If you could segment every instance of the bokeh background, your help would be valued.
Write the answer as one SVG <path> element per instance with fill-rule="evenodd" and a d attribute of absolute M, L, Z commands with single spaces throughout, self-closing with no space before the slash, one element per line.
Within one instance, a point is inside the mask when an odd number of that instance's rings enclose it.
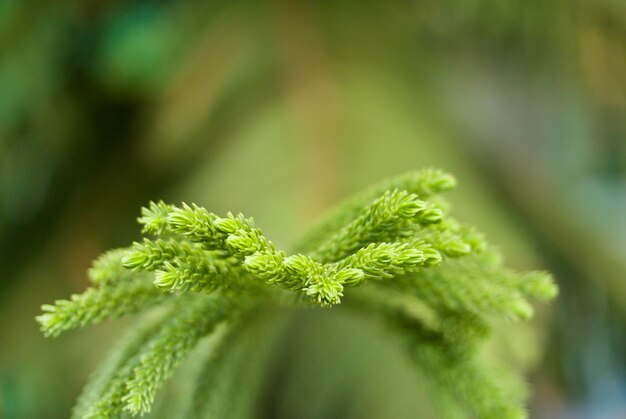
<path fill-rule="evenodd" d="M 533 326 L 541 337 L 539 346 L 521 340 L 510 348 L 529 358 L 528 380 L 533 390 L 529 406 L 533 418 L 625 418 L 626 406 L 626 3 L 622 0 L 533 0 L 249 1 L 38 1 L 0 0 L 0 418 L 64 418 L 91 371 L 129 320 L 122 320 L 70 333 L 58 339 L 43 339 L 34 320 L 40 305 L 85 289 L 85 271 L 98 253 L 140 238 L 135 220 L 140 207 L 152 199 L 195 202 L 217 212 L 244 211 L 280 246 L 286 248 L 335 202 L 379 178 L 430 165 L 457 175 L 460 188 L 449 195 L 457 218 L 477 224 L 502 250 L 510 266 L 521 269 L 547 269 L 554 273 L 562 291 L 556 303 L 541 308 Z M 401 359 L 379 366 L 395 352 L 348 315 L 330 319 L 326 313 L 315 319 L 317 333 L 300 332 L 292 355 L 293 374 L 264 416 L 310 418 L 348 417 L 393 418 L 433 417 Z M 333 379 L 361 374 L 361 397 L 344 400 L 369 402 L 350 417 L 342 403 L 307 386 L 307 378 L 336 367 Z M 336 341 L 351 352 L 337 353 Z"/>

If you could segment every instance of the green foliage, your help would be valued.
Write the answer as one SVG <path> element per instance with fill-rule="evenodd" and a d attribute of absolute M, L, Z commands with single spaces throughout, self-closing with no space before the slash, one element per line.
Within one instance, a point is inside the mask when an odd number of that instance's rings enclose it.
<path fill-rule="evenodd" d="M 140 328 L 121 345 L 88 384 L 75 409 L 75 417 L 116 417 L 125 412 L 135 415 L 149 412 L 159 389 L 202 338 L 216 334 L 222 324 L 227 330 L 199 368 L 194 395 L 182 410 L 195 417 L 223 417 L 229 406 L 242 406 L 238 416 L 247 417 L 256 390 L 251 381 L 241 382 L 243 371 L 260 371 L 261 356 L 253 356 L 254 349 L 269 346 L 261 330 L 272 322 L 271 317 L 254 314 L 272 308 L 279 313 L 300 306 L 329 307 L 341 303 L 364 314 L 376 316 L 404 342 L 418 369 L 428 377 L 436 399 L 444 401 L 441 408 L 461 417 L 502 418 L 524 418 L 524 386 L 509 372 L 498 369 L 480 356 L 479 346 L 488 337 L 492 318 L 527 319 L 534 312 L 528 298 L 551 299 L 558 292 L 549 275 L 539 272 L 519 274 L 503 267 L 501 259 L 474 228 L 462 224 L 446 215 L 443 204 L 434 202 L 431 197 L 456 185 L 453 177 L 440 171 L 426 170 L 389 180 L 347 201 L 309 233 L 293 255 L 276 248 L 249 219 L 240 214 L 221 217 L 195 205 L 177 206 L 151 202 L 138 220 L 149 237 L 129 248 L 113 250 L 100 257 L 88 273 L 96 287 L 52 305 L 43 305 L 44 314 L 37 318 L 45 335 L 55 336 L 66 330 L 155 306 L 157 317 L 140 320 Z M 245 404 L 239 390 L 246 384 Z M 256 327 L 248 326 L 253 317 Z"/>
<path fill-rule="evenodd" d="M 56 301 L 55 305 L 43 305 L 42 309 L 45 313 L 39 316 L 38 320 L 43 326 L 44 333 L 48 336 L 56 336 L 64 331 L 91 323 L 96 323 L 108 318 L 115 318 L 126 314 L 140 311 L 162 300 L 165 296 L 160 292 L 144 277 L 113 284 L 104 284 L 98 288 L 90 288 L 80 295 L 72 295 L 70 300 L 62 300 Z"/>

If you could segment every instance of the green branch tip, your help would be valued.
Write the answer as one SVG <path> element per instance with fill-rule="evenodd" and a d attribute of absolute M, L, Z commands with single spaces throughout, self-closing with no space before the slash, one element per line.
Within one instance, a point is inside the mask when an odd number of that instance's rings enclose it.
<path fill-rule="evenodd" d="M 75 417 L 100 418 L 149 413 L 160 389 L 203 338 L 214 338 L 222 324 L 233 332 L 246 330 L 239 319 L 254 313 L 273 311 L 286 318 L 288 311 L 301 306 L 330 308 L 340 304 L 363 315 L 371 315 L 397 334 L 398 342 L 405 344 L 415 364 L 462 417 L 500 418 L 524 416 L 524 391 L 517 381 L 486 368 L 480 347 L 489 337 L 493 319 L 526 320 L 534 314 L 530 300 L 552 300 L 559 291 L 548 272 L 517 273 L 504 267 L 500 256 L 476 228 L 458 222 L 449 215 L 449 205 L 437 195 L 456 186 L 455 177 L 437 169 L 427 169 L 386 180 L 343 203 L 304 238 L 293 253 L 277 248 L 250 219 L 242 214 L 220 216 L 194 204 L 171 205 L 158 200 L 141 209 L 139 220 L 144 237 L 129 247 L 108 251 L 96 260 L 87 273 L 94 286 L 79 294 L 42 306 L 42 314 L 36 318 L 45 336 L 58 336 L 65 331 L 134 313 L 148 312 L 137 320 L 139 331 L 123 345 L 87 387 L 75 411 Z M 199 417 L 208 417 L 218 394 L 207 397 L 203 388 L 230 378 L 221 376 L 197 380 L 203 391 L 193 391 L 195 399 L 189 402 Z M 225 339 L 218 350 L 221 358 L 230 352 L 237 339 Z M 255 324 L 265 331 L 272 316 L 256 317 Z M 216 374 L 239 369 L 215 367 Z M 217 360 L 204 363 L 209 366 L 220 364 Z"/>

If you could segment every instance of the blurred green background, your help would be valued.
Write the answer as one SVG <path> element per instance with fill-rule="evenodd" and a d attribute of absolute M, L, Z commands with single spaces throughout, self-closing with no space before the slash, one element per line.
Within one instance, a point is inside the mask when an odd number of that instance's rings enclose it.
<path fill-rule="evenodd" d="M 539 347 L 520 338 L 508 348 L 524 356 L 533 393 L 529 405 L 532 418 L 626 418 L 626 4 L 623 0 L 331 1 L 63 1 L 57 2 L 2 0 L 0 12 L 0 418 L 65 418 L 83 384 L 128 319 L 45 340 L 33 319 L 40 305 L 86 288 L 85 270 L 100 252 L 140 238 L 135 220 L 140 207 L 152 199 L 195 202 L 216 212 L 245 211 L 280 247 L 288 248 L 324 211 L 342 198 L 380 178 L 429 165 L 447 170 L 459 177 L 459 189 L 449 195 L 457 218 L 477 224 L 502 250 L 510 266 L 521 269 L 544 268 L 554 273 L 562 291 L 556 303 L 542 309 L 532 325 L 541 338 Z M 343 418 L 341 402 L 319 394 L 307 401 L 298 396 L 310 378 L 333 365 L 343 365 L 336 377 L 356 376 L 364 383 L 359 400 L 370 401 L 350 414 L 360 418 L 433 417 L 400 353 L 369 334 L 366 327 L 345 313 L 329 319 L 327 313 L 311 319 L 325 331 L 293 337 L 292 377 L 281 378 L 285 386 L 264 417 Z M 354 351 L 338 354 L 333 341 Z M 383 368 L 375 361 L 383 357 L 394 360 Z"/>

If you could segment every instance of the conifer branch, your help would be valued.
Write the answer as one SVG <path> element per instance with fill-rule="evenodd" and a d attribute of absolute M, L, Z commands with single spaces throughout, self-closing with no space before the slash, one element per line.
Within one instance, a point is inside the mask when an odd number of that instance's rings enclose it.
<path fill-rule="evenodd" d="M 142 233 L 147 234 L 152 234 L 161 235 L 166 233 L 167 227 L 167 218 L 173 209 L 170 205 L 166 204 L 162 201 L 155 202 L 151 201 L 148 206 L 141 209 L 141 216 L 136 220 L 143 226 Z"/>
<path fill-rule="evenodd" d="M 133 243 L 132 250 L 128 252 L 122 260 L 122 267 L 137 271 L 154 271 L 160 268 L 166 263 L 174 259 L 182 258 L 193 255 L 203 258 L 206 254 L 201 247 L 187 241 L 171 239 L 166 240 L 162 239 L 152 240 L 145 238 L 142 243 L 137 242 Z"/>
<path fill-rule="evenodd" d="M 206 297 L 192 301 L 189 305 L 180 308 L 180 312 L 168 322 L 164 324 L 156 335 L 149 342 L 132 370 L 132 374 L 126 382 L 126 394 L 121 398 L 125 409 L 135 414 L 148 412 L 154 400 L 156 393 L 166 380 L 194 347 L 199 339 L 207 335 L 220 323 L 235 313 L 235 306 L 228 300 Z"/>
<path fill-rule="evenodd" d="M 443 215 L 442 211 L 427 202 L 419 200 L 417 195 L 411 194 L 406 191 L 395 190 L 386 192 L 367 206 L 355 220 L 341 229 L 314 251 L 313 255 L 323 261 L 334 261 L 350 255 L 355 251 L 368 244 L 397 238 L 398 234 L 403 230 L 409 230 L 411 225 L 425 225 L 440 222 Z"/>
<path fill-rule="evenodd" d="M 526 418 L 526 413 L 521 402 L 525 395 L 525 388 L 519 380 L 505 371 L 488 364 L 477 351 L 478 345 L 488 334 L 488 325 L 478 317 L 462 315 L 446 310 L 439 310 L 439 316 L 433 316 L 432 312 L 425 316 L 423 310 L 415 310 L 414 304 L 420 305 L 419 300 L 405 297 L 401 294 L 378 289 L 373 292 L 364 290 L 353 294 L 358 303 L 355 307 L 370 315 L 375 314 L 387 324 L 404 343 L 417 368 L 431 380 L 429 383 L 435 397 L 447 393 L 458 407 L 464 416 L 491 419 L 507 418 L 514 419 Z"/>
<path fill-rule="evenodd" d="M 111 250 L 104 253 L 93 262 L 92 266 L 88 271 L 88 276 L 92 283 L 97 285 L 112 284 L 116 282 L 126 281 L 133 277 L 133 273 L 129 271 L 122 266 L 122 261 L 133 248 L 121 248 Z"/>
<path fill-rule="evenodd" d="M 193 242 L 202 244 L 206 249 L 226 251 L 229 255 L 240 260 L 244 269 L 257 277 L 282 288 L 301 291 L 315 302 L 325 306 L 339 303 L 343 290 L 342 282 L 345 278 L 360 273 L 352 271 L 338 271 L 329 265 L 324 265 L 307 256 L 295 255 L 287 258 L 284 252 L 276 250 L 275 246 L 263 235 L 261 230 L 255 227 L 252 219 L 247 219 L 242 215 L 229 214 L 222 218 L 200 207 L 183 204 L 182 208 L 173 207 L 166 223 L 160 228 L 183 235 Z M 167 271 L 158 278 L 159 282 L 176 281 L 176 272 L 181 270 L 169 265 L 169 274 L 163 278 Z M 126 258 L 127 266 L 131 266 L 131 260 Z M 140 266 L 137 261 L 132 266 Z M 150 219 L 144 220 L 150 224 Z"/>
<path fill-rule="evenodd" d="M 197 244 L 182 240 L 166 239 L 150 240 L 146 239 L 141 243 L 134 243 L 133 250 L 127 253 L 122 262 L 124 267 L 137 271 L 155 271 L 155 278 L 154 283 L 156 287 L 165 291 L 178 292 L 226 289 L 242 285 L 242 273 L 237 259 L 228 256 L 222 251 L 207 251 Z"/>
<path fill-rule="evenodd" d="M 132 365 L 131 360 L 135 358 L 144 345 L 159 329 L 162 322 L 174 311 L 158 310 L 147 316 L 143 316 L 142 322 L 119 341 L 104 361 L 92 375 L 79 397 L 77 403 L 72 412 L 72 419 L 87 418 L 106 418 L 118 416 L 122 409 L 121 397 L 123 396 L 126 384 L 124 379 L 130 370 L 128 365 Z"/>
<path fill-rule="evenodd" d="M 148 413 L 159 389 L 202 338 L 212 334 L 220 324 L 230 324 L 231 331 L 206 363 L 205 376 L 198 377 L 196 389 L 219 392 L 210 397 L 224 397 L 220 403 L 194 399 L 188 413 L 224 412 L 224 400 L 240 400 L 242 409 L 228 412 L 229 417 L 244 416 L 251 397 L 235 397 L 236 375 L 245 373 L 242 360 L 253 362 L 250 353 L 233 347 L 233 341 L 245 342 L 253 333 L 239 320 L 243 313 L 274 305 L 285 311 L 304 302 L 328 308 L 345 300 L 347 306 L 364 314 L 374 314 L 403 338 L 418 368 L 423 371 L 447 403 L 481 418 L 524 418 L 523 389 L 505 373 L 495 372 L 480 358 L 479 346 L 488 338 L 491 317 L 515 320 L 530 318 L 533 309 L 528 299 L 550 300 L 559 292 L 549 275 L 543 272 L 516 273 L 502 266 L 500 255 L 487 245 L 483 236 L 472 227 L 461 224 L 444 213 L 444 201 L 435 203 L 432 196 L 455 186 L 454 178 L 443 172 L 431 169 L 391 179 L 349 200 L 309 234 L 293 255 L 279 249 L 254 225 L 253 219 L 229 213 L 224 218 L 193 204 L 178 206 L 152 201 L 138 219 L 143 233 L 152 236 L 127 248 L 109 251 L 95 261 L 88 275 L 96 286 L 53 305 L 42 305 L 43 314 L 37 317 L 45 336 L 56 336 L 66 330 L 160 305 L 169 307 L 157 322 L 148 321 L 121 346 L 89 384 L 80 399 L 73 416 L 91 418 L 120 417 L 125 411 L 133 415 Z M 258 315 L 254 320 L 262 331 L 269 321 Z M 222 371 L 221 376 L 209 376 L 212 371 Z"/>
<path fill-rule="evenodd" d="M 236 323 L 231 323 L 227 331 L 216 344 L 205 359 L 198 372 L 190 404 L 182 416 L 186 418 L 221 418 L 244 419 L 252 416 L 253 403 L 260 389 L 264 363 L 283 324 L 277 314 L 270 307 L 262 306 L 245 313 Z"/>
<path fill-rule="evenodd" d="M 350 256 L 337 263 L 338 268 L 350 268 L 362 270 L 363 275 L 345 282 L 349 285 L 355 285 L 366 279 L 381 279 L 390 278 L 419 270 L 421 268 L 438 266 L 443 259 L 439 252 L 423 241 L 413 239 L 389 243 L 373 243 L 359 250 Z"/>
<path fill-rule="evenodd" d="M 105 284 L 99 288 L 90 288 L 82 294 L 73 294 L 69 300 L 57 300 L 54 305 L 43 305 L 41 309 L 45 312 L 36 318 L 40 325 L 43 332 L 46 336 L 57 336 L 63 332 L 77 327 L 81 327 L 91 323 L 97 323 L 105 319 L 115 318 L 128 314 L 138 312 L 162 301 L 167 296 L 154 287 L 150 281 L 140 277 L 131 281 L 113 284 Z"/>
<path fill-rule="evenodd" d="M 389 191 L 396 190 L 406 191 L 416 195 L 419 199 L 424 200 L 442 192 L 452 189 L 456 186 L 456 180 L 452 175 L 440 170 L 431 168 L 419 171 L 411 172 L 385 180 L 350 198 L 333 210 L 308 233 L 302 238 L 296 248 L 299 251 L 306 253 L 320 247 L 328 238 L 353 220 L 360 211 L 378 197 Z"/>
<path fill-rule="evenodd" d="M 392 283 L 387 283 L 388 286 L 402 287 L 430 305 L 452 311 L 466 312 L 478 315 L 491 314 L 502 315 L 509 319 L 527 319 L 533 315 L 533 308 L 525 298 L 521 285 L 521 278 L 511 271 L 481 264 L 474 256 L 457 259 L 450 259 L 438 267 L 431 270 L 424 270 L 401 279 Z"/>

